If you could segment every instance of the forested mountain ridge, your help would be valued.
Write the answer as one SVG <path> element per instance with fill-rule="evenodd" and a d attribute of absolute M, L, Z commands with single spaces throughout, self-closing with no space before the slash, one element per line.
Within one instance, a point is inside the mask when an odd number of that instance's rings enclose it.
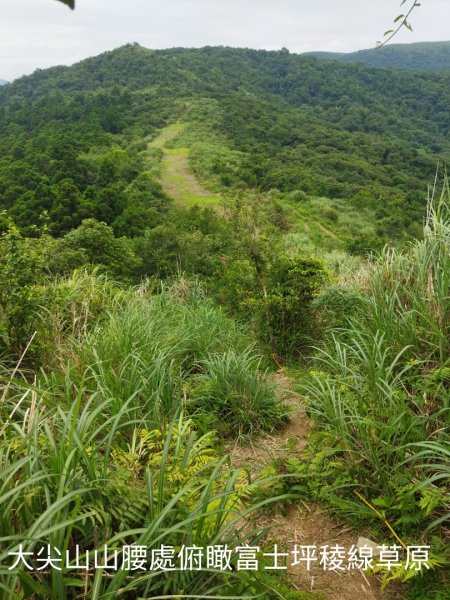
<path fill-rule="evenodd" d="M 393 44 L 378 48 L 366 49 L 350 53 L 318 52 L 311 52 L 306 54 L 322 59 L 333 60 L 351 63 L 364 63 L 370 66 L 388 69 L 409 69 L 440 72 L 450 72 L 450 41 L 443 41 L 441 42 L 421 42 L 409 44 Z"/>
<path fill-rule="evenodd" d="M 257 597 L 263 600 L 354 600 L 393 597 L 405 600 L 436 600 L 447 596 L 449 502 L 448 429 L 450 370 L 450 190 L 441 165 L 449 164 L 449 74 L 390 71 L 275 52 L 225 48 L 150 50 L 132 44 L 71 66 L 39 71 L 0 89 L 0 474 L 0 588 L 20 599 L 71 600 L 82 592 L 85 598 Z M 255 569 L 241 568 L 239 549 L 250 548 Z M 306 532 L 290 552 L 280 552 L 276 539 L 297 542 L 297 531 Z M 167 561 L 169 573 L 158 568 L 162 547 Z"/>
<path fill-rule="evenodd" d="M 79 225 L 83 218 L 94 217 L 113 225 L 118 233 L 127 234 L 123 216 L 140 205 L 145 213 L 144 223 L 151 225 L 148 208 L 160 211 L 167 201 L 157 182 L 158 158 L 155 150 L 153 176 L 142 154 L 147 147 L 143 140 L 156 135 L 159 129 L 180 119 L 190 124 L 179 142 L 192 149 L 191 163 L 198 177 L 214 191 L 232 188 L 258 189 L 263 192 L 275 189 L 284 195 L 295 192 L 346 200 L 374 210 L 384 232 L 396 236 L 421 221 L 427 185 L 433 177 L 438 161 L 446 162 L 450 154 L 448 100 L 450 96 L 450 74 L 389 72 L 358 65 L 338 64 L 288 53 L 227 48 L 175 49 L 155 51 L 132 44 L 83 61 L 71 67 L 55 67 L 18 80 L 0 90 L 0 203 L 23 229 L 35 226 L 44 211 L 49 216 L 53 233 L 57 235 Z"/>

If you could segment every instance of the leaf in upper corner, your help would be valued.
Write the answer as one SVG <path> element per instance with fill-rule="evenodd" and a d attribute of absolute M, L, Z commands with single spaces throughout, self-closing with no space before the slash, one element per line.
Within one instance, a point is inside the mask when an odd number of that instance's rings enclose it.
<path fill-rule="evenodd" d="M 394 23 L 397 23 L 400 19 L 404 18 L 405 15 L 403 14 L 398 15 L 394 20 Z"/>
<path fill-rule="evenodd" d="M 76 8 L 75 7 L 75 0 L 57 0 L 65 4 L 71 8 L 72 9 Z"/>

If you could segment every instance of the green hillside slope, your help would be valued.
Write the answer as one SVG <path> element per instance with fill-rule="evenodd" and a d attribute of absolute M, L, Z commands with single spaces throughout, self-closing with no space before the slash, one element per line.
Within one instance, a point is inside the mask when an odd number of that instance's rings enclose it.
<path fill-rule="evenodd" d="M 139 216 L 144 226 L 152 226 L 169 200 L 160 184 L 161 162 L 171 148 L 186 148 L 184 155 L 200 184 L 212 195 L 229 189 L 276 190 L 283 196 L 299 193 L 349 202 L 362 209 L 370 209 L 383 235 L 400 236 L 405 232 L 415 232 L 422 219 L 427 186 L 434 176 L 437 163 L 448 161 L 450 148 L 448 102 L 450 94 L 450 74 L 391 73 L 358 65 L 339 64 L 287 53 L 225 48 L 179 49 L 152 51 L 133 44 L 68 67 L 52 68 L 18 80 L 0 91 L 0 204 L 26 232 L 36 225 L 44 212 L 49 221 L 52 234 L 59 235 L 79 225 L 83 218 L 94 217 L 112 225 L 117 232 L 128 233 L 127 227 Z M 188 124 L 176 140 L 169 140 L 165 151 L 159 148 L 148 149 L 148 142 L 167 126 L 180 120 Z"/>
<path fill-rule="evenodd" d="M 0 598 L 43 600 L 169 598 L 259 598 L 263 600 L 439 600 L 447 597 L 449 497 L 450 281 L 450 190 L 443 171 L 450 161 L 450 73 L 392 71 L 278 52 L 223 48 L 150 50 L 130 44 L 73 66 L 42 70 L 0 88 L 0 590 Z"/>
<path fill-rule="evenodd" d="M 450 41 L 444 41 L 442 42 L 422 42 L 410 44 L 394 44 L 385 46 L 381 48 L 368 49 L 350 53 L 316 52 L 307 53 L 322 59 L 334 60 L 351 63 L 364 63 L 370 66 L 389 69 L 409 69 L 442 72 L 450 72 Z"/>

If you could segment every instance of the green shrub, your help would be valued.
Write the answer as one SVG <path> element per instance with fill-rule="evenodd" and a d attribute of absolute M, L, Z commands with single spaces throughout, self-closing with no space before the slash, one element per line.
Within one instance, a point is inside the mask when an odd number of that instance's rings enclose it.
<path fill-rule="evenodd" d="M 97 265 L 114 277 L 129 281 L 134 273 L 140 267 L 140 259 L 135 255 L 131 241 L 126 238 L 115 238 L 113 229 L 103 222 L 92 219 L 84 219 L 79 227 L 66 234 L 62 239 L 53 242 L 53 252 L 49 257 L 47 267 L 50 272 L 58 274 L 69 273 L 76 268 L 81 268 L 87 265 Z"/>
<path fill-rule="evenodd" d="M 4 352 L 13 360 L 17 360 L 27 347 L 27 360 L 39 361 L 42 349 L 37 342 L 30 349 L 29 344 L 35 335 L 37 324 L 36 314 L 41 300 L 40 289 L 38 285 L 39 279 L 43 275 L 44 255 L 38 240 L 23 238 L 19 230 L 9 221 L 7 231 L 0 236 L 0 352 Z"/>
<path fill-rule="evenodd" d="M 387 240 L 383 237 L 371 234 L 362 233 L 354 236 L 352 240 L 347 243 L 346 249 L 349 254 L 353 255 L 368 256 L 376 252 L 380 252 Z"/>
<path fill-rule="evenodd" d="M 275 386 L 269 381 L 267 372 L 261 372 L 261 359 L 255 356 L 253 349 L 249 348 L 245 352 L 239 353 L 232 349 L 223 354 L 210 354 L 201 364 L 203 373 L 197 377 L 188 408 L 193 412 L 196 422 L 218 430 L 228 436 L 247 437 L 263 431 L 271 431 L 285 421 L 286 409 L 278 400 Z"/>
<path fill-rule="evenodd" d="M 364 306 L 364 298 L 357 290 L 336 286 L 328 286 L 323 291 L 313 302 L 313 308 L 318 314 L 319 320 L 323 327 L 330 328 L 335 328 L 344 327 L 353 318 L 362 313 Z"/>
<path fill-rule="evenodd" d="M 323 217 L 328 220 L 336 224 L 337 223 L 339 222 L 339 213 L 336 209 L 332 208 L 327 208 L 322 211 L 322 213 Z"/>
<path fill-rule="evenodd" d="M 307 199 L 308 199 L 308 195 L 305 191 L 298 189 L 293 191 L 292 191 L 287 194 L 287 198 L 292 201 L 298 203 L 296 202 L 301 202 Z"/>
<path fill-rule="evenodd" d="M 308 343 L 317 325 L 313 306 L 313 302 L 328 279 L 329 275 L 322 261 L 315 258 L 293 258 L 280 256 L 270 264 L 266 293 L 261 302 L 260 317 L 260 328 L 267 340 L 271 343 L 273 350 L 283 355 L 291 356 L 299 353 Z"/>

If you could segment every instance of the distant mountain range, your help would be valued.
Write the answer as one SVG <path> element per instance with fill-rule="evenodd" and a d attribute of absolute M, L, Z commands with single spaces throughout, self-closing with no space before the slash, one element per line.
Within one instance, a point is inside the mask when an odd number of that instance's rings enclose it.
<path fill-rule="evenodd" d="M 450 72 L 450 41 L 445 41 L 441 42 L 424 42 L 409 44 L 395 44 L 383 47 L 357 51 L 352 53 L 312 52 L 306 54 L 322 59 L 333 60 L 351 63 L 363 63 L 375 67 L 389 69 L 406 69 L 423 70 L 441 72 Z"/>
<path fill-rule="evenodd" d="M 8 83 L 8 81 L 1 79 L 0 80 L 0 85 L 4 85 L 4 84 Z"/>

